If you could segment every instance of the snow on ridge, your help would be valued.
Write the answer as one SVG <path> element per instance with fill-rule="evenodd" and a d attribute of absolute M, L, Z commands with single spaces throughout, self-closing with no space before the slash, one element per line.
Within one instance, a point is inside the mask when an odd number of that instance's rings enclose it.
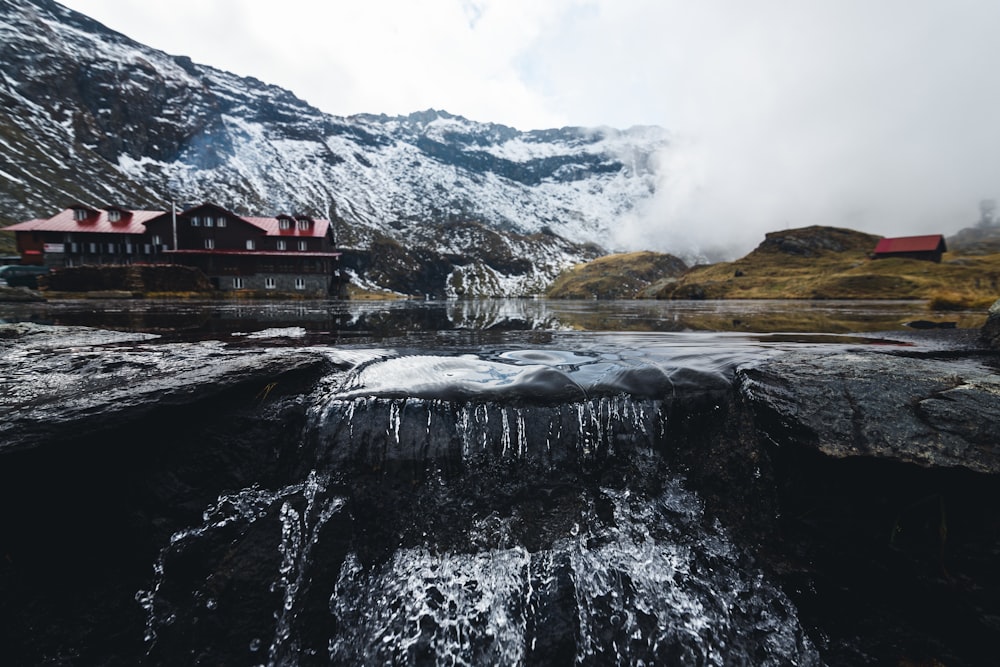
<path fill-rule="evenodd" d="M 153 68 L 164 78 L 186 86 L 197 86 L 201 83 L 181 67 L 168 55 L 155 49 L 126 40 L 111 40 L 91 31 L 45 17 L 39 17 L 39 23 L 45 26 L 55 37 L 47 37 L 53 46 L 72 56 L 81 62 L 116 64 L 131 66 L 146 64 Z"/>
<path fill-rule="evenodd" d="M 526 234 L 548 230 L 576 242 L 606 243 L 616 223 L 656 191 L 655 154 L 669 145 L 669 134 L 661 128 L 568 128 L 523 132 L 503 125 L 473 121 L 441 111 L 429 110 L 396 117 L 365 115 L 342 117 L 326 114 L 279 87 L 177 58 L 83 23 L 72 24 L 42 12 L 15 25 L 11 37 L 34 44 L 42 32 L 48 52 L 40 54 L 37 67 L 63 57 L 94 64 L 123 85 L 136 86 L 138 78 L 160 80 L 189 96 L 185 107 L 166 105 L 154 121 L 160 127 L 181 126 L 184 142 L 176 159 L 166 161 L 149 156 L 119 154 L 110 166 L 132 183 L 95 183 L 97 188 L 148 188 L 165 200 L 216 201 L 225 206 L 243 205 L 255 211 L 266 205 L 277 211 L 310 210 L 324 215 L 332 204 L 348 224 L 379 231 L 400 240 L 429 223 L 463 220 Z M 70 120 L 27 99 L 42 152 L 56 165 L 63 158 L 52 151 L 74 150 Z M 19 100 L 19 85 L 4 71 L 5 94 Z M 461 239 L 441 239 L 443 251 L 462 253 Z M 438 155 L 421 142 L 427 139 L 446 145 Z M 0 20 L 0 36 L 7 37 L 9 24 Z"/>

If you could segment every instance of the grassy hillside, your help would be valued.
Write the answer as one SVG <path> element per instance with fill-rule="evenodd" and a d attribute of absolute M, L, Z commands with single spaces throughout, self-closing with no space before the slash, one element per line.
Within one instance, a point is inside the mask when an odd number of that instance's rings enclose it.
<path fill-rule="evenodd" d="M 667 285 L 652 297 L 675 299 L 929 299 L 933 308 L 987 307 L 1000 295 L 1000 254 L 968 256 L 946 253 L 941 263 L 906 259 L 887 259 L 873 260 L 868 257 L 879 237 L 843 229 L 823 227 L 811 227 L 768 234 L 764 242 L 748 255 L 735 261 L 693 268 L 672 285 Z"/>
<path fill-rule="evenodd" d="M 16 247 L 15 234 L 11 232 L 4 232 L 0 231 L 0 255 L 12 255 L 16 254 Z"/>
<path fill-rule="evenodd" d="M 640 296 L 656 281 L 681 275 L 687 268 L 684 262 L 673 255 L 645 251 L 604 256 L 590 262 L 578 265 L 562 273 L 548 289 L 547 296 L 551 298 L 578 299 L 632 299 Z"/>

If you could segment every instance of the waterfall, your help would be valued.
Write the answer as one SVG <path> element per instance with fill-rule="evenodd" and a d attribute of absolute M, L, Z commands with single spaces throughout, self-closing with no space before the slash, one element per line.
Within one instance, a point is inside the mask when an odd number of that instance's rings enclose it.
<path fill-rule="evenodd" d="M 612 505 L 613 521 L 607 523 L 588 511 L 569 534 L 535 553 L 518 546 L 467 553 L 421 547 L 398 550 L 389 561 L 365 567 L 352 555 L 344 562 L 329 600 L 336 632 L 329 642 L 329 659 L 334 664 L 420 664 L 457 665 L 546 663 L 551 659 L 578 664 L 788 664 L 819 664 L 809 643 L 795 623 L 795 610 L 785 596 L 745 562 L 720 529 L 700 527 L 702 512 L 695 497 L 674 483 L 656 499 L 634 498 L 628 491 L 600 490 L 600 497 Z M 564 615 L 576 619 L 571 628 L 558 623 Z"/>
<path fill-rule="evenodd" d="M 670 372 L 604 363 L 579 372 L 584 356 L 563 368 L 536 364 L 537 357 L 493 360 L 457 357 L 393 357 L 382 353 L 317 384 L 288 484 L 271 490 L 255 487 L 224 495 L 204 513 L 202 524 L 176 532 L 157 560 L 152 586 L 136 595 L 148 615 L 147 642 L 154 662 L 192 654 L 272 665 L 356 664 L 470 665 L 562 664 L 819 664 L 817 653 L 801 628 L 792 603 L 706 513 L 700 500 L 661 456 L 671 445 L 671 408 L 677 396 Z M 641 378 L 648 380 L 647 390 L 634 393 L 619 390 Z M 249 564 L 253 577 L 233 566 Z"/>

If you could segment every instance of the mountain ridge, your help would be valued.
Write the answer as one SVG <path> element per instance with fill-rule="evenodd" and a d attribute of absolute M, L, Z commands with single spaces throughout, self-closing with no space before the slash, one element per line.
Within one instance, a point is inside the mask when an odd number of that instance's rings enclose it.
<path fill-rule="evenodd" d="M 613 221 L 613 214 L 632 209 L 635 199 L 621 196 L 621 184 L 629 195 L 655 189 L 650 158 L 667 144 L 667 132 L 655 127 L 625 130 L 570 128 L 524 132 L 493 123 L 480 123 L 432 109 L 394 117 L 370 114 L 343 117 L 326 114 L 283 89 L 148 48 L 50 0 L 12 0 L 3 14 L 3 96 L 7 108 L 29 108 L 32 113 L 20 126 L 33 125 L 35 140 L 44 120 L 48 130 L 63 128 L 51 138 L 81 152 L 85 163 L 101 157 L 114 170 L 150 190 L 139 194 L 137 204 L 156 203 L 148 199 L 216 199 L 223 181 L 234 204 L 255 208 L 321 207 L 336 202 L 354 222 L 375 224 L 382 218 L 440 220 L 450 214 L 530 233 L 546 225 L 563 226 L 565 231 L 594 230 L 588 241 L 596 241 Z M 435 187 L 418 187 L 413 177 L 404 181 L 407 188 L 386 189 L 371 169 L 386 170 L 403 162 L 420 167 L 420 177 L 433 186 L 450 186 L 450 196 L 426 197 Z M 44 204 L 36 198 L 26 205 L 7 194 L 6 210 L 22 210 L 19 217 L 42 216 Z M 497 191 L 520 202 L 515 212 L 495 205 Z M 284 176 L 295 176 L 306 187 L 290 189 Z M 90 192 L 93 197 L 128 194 L 113 191 Z M 8 174 L 19 177 L 17 164 L 6 163 Z M 423 195 L 430 204 L 418 207 L 414 195 Z M 452 170 L 450 183 L 442 178 L 441 167 Z M 611 194 L 615 204 L 593 207 Z M 587 180 L 587 188 L 559 187 Z M 564 218 L 583 220 L 574 228 Z M 405 175 L 402 169 L 389 169 L 393 176 Z M 481 187 L 489 179 L 494 191 Z"/>
<path fill-rule="evenodd" d="M 542 262 L 556 271 L 593 256 L 595 244 L 605 249 L 613 241 L 616 222 L 654 195 L 658 183 L 656 156 L 670 145 L 670 133 L 658 127 L 639 126 L 625 130 L 569 127 L 525 132 L 499 124 L 473 121 L 433 108 L 399 117 L 373 113 L 339 117 L 319 110 L 287 90 L 147 47 L 51 0 L 7 0 L 0 9 L 0 105 L 7 111 L 0 120 L 0 224 L 51 215 L 70 201 L 165 209 L 172 202 L 215 202 L 238 213 L 302 212 L 339 220 L 356 250 L 382 236 L 406 245 L 435 236 L 426 230 L 457 222 L 480 224 L 497 232 L 562 238 L 559 261 Z M 425 293 L 445 294 L 444 285 L 425 285 Z M 414 250 L 434 251 L 433 243 Z M 443 231 L 432 242 L 446 242 Z"/>

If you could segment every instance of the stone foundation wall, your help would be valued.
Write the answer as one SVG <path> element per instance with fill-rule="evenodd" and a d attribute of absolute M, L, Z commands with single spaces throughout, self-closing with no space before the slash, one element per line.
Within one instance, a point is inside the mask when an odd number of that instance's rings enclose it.
<path fill-rule="evenodd" d="M 108 291 L 155 292 L 189 292 L 212 291 L 212 286 L 207 277 L 198 269 L 175 265 L 106 265 L 104 266 L 84 266 L 58 269 L 40 279 L 40 288 L 48 290 L 66 292 Z"/>
<path fill-rule="evenodd" d="M 238 290 L 242 289 L 261 292 L 271 291 L 292 293 L 296 292 L 308 294 L 322 293 L 327 294 L 331 277 L 324 274 L 294 274 L 272 273 L 259 273 L 254 275 L 238 276 L 211 276 L 210 280 L 217 289 L 225 291 Z"/>

